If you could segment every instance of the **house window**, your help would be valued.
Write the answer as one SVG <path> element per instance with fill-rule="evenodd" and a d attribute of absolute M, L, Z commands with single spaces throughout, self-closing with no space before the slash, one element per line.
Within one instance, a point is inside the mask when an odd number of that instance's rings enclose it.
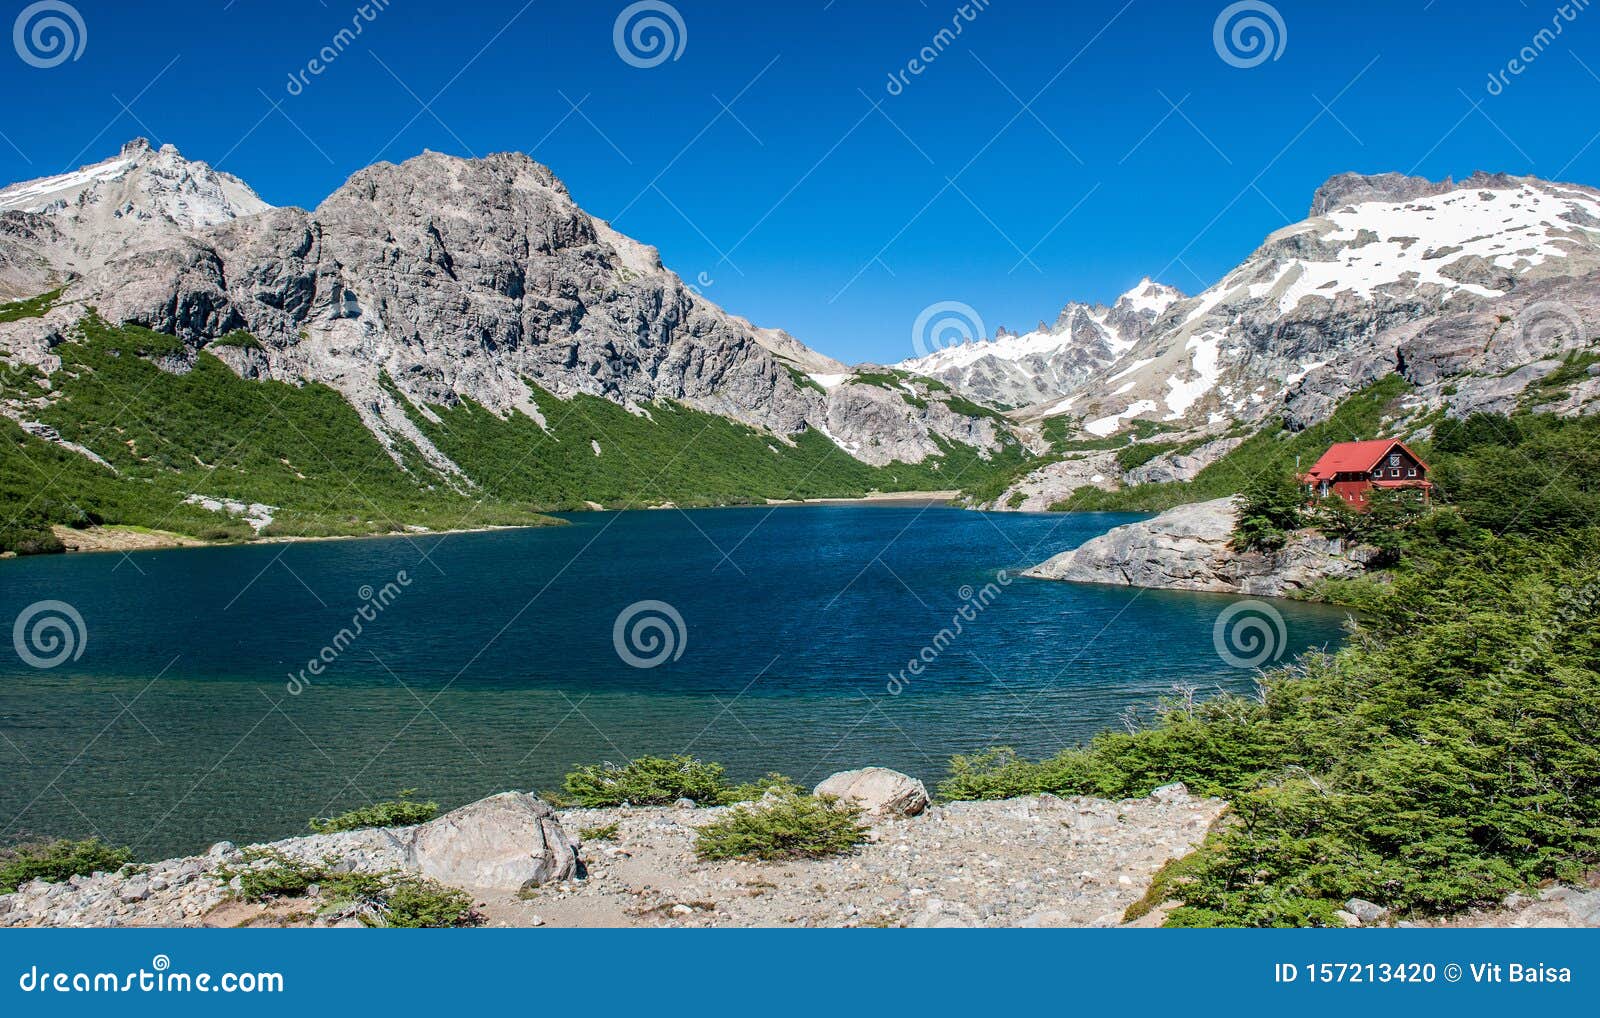
<path fill-rule="evenodd" d="M 1390 474 L 1391 478 L 1397 478 L 1400 476 L 1400 472 L 1398 468 L 1394 468 L 1390 470 Z"/>
<path fill-rule="evenodd" d="M 1381 468 L 1372 470 L 1372 477 L 1375 479 L 1380 479 L 1383 473 Z"/>
<path fill-rule="evenodd" d="M 1416 468 L 1407 468 L 1407 476 L 1413 478 L 1417 476 Z"/>

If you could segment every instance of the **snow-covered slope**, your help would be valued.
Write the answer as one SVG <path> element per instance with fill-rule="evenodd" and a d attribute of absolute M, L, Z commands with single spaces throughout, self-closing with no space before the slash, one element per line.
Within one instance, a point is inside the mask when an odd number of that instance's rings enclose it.
<path fill-rule="evenodd" d="M 1019 335 L 1000 330 L 996 337 L 954 345 L 895 365 L 901 369 L 940 379 L 968 396 L 993 403 L 1015 406 L 1027 405 L 1071 393 L 1133 346 L 1168 307 L 1184 298 L 1180 292 L 1146 278 L 1109 306 L 1068 303 L 1051 326 L 1041 323 L 1034 331 Z"/>

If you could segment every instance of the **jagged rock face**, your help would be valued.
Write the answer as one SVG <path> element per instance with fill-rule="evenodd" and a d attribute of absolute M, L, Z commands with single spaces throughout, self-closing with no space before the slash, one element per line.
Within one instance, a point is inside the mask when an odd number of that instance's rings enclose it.
<path fill-rule="evenodd" d="M 68 173 L 0 188 L 0 265 L 20 256 L 42 270 L 13 295 L 30 297 L 51 274 L 60 277 L 91 272 L 131 253 L 172 245 L 191 233 L 266 211 L 270 206 L 237 178 L 184 158 L 170 144 L 156 151 L 142 138 L 126 143 L 117 157 Z"/>
<path fill-rule="evenodd" d="M 1075 392 L 1146 335 L 1160 314 L 1183 297 L 1181 292 L 1146 279 L 1109 306 L 1070 303 L 1065 306 L 1052 326 L 1042 323 L 1032 332 L 1016 336 L 1000 329 L 995 338 L 953 346 L 895 365 L 902 369 L 937 378 L 970 397 L 996 405 L 1027 406 Z"/>
<path fill-rule="evenodd" d="M 270 208 L 238 180 L 164 150 L 132 142 L 119 157 L 70 175 L 0 190 L 0 246 L 0 283 L 28 296 L 43 290 L 48 277 L 70 280 L 67 297 L 115 322 L 131 322 L 179 336 L 195 349 L 232 330 L 248 330 L 264 348 L 233 366 L 250 377 L 327 382 L 344 393 L 379 438 L 405 437 L 441 470 L 455 469 L 417 430 L 383 378 L 418 407 L 472 400 L 500 414 L 520 410 L 538 418 L 526 381 L 566 398 L 580 391 L 630 406 L 665 397 L 787 437 L 812 428 L 847 437 L 849 451 L 868 462 L 918 461 L 941 452 L 933 436 L 990 450 L 1000 439 L 992 423 L 952 413 L 943 404 L 851 419 L 849 410 L 873 399 L 847 383 L 823 391 L 797 383 L 790 371 L 848 373 L 845 367 L 776 330 L 761 330 L 705 301 L 662 266 L 658 253 L 585 214 L 551 171 L 518 153 L 468 160 L 433 153 L 360 171 L 314 211 Z"/>

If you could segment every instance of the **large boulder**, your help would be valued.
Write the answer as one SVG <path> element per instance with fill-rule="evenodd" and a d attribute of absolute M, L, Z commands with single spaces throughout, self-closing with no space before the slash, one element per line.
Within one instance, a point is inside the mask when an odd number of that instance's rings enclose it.
<path fill-rule="evenodd" d="M 577 869 L 576 849 L 546 802 L 524 792 L 506 792 L 477 801 L 415 828 L 411 838 L 411 855 L 417 869 L 425 876 L 453 886 L 482 890 L 515 891 L 544 883 L 571 878 Z"/>
<path fill-rule="evenodd" d="M 871 816 L 915 816 L 924 811 L 931 801 L 923 783 L 900 772 L 880 767 L 869 767 L 861 769 L 835 773 L 817 785 L 813 794 L 831 796 L 855 802 Z"/>

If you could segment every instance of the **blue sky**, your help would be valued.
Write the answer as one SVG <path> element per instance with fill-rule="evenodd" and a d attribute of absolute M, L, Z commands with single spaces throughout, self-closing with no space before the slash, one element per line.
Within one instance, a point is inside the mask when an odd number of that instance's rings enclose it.
<path fill-rule="evenodd" d="M 1461 176 L 1480 168 L 1600 184 L 1600 5 L 1565 20 L 1548 0 L 1275 1 L 1284 29 L 1277 59 L 1242 68 L 1223 59 L 1213 40 L 1222 0 L 971 1 L 931 0 L 802 0 L 792 3 L 673 0 L 684 27 L 678 57 L 644 68 L 621 58 L 612 37 L 623 0 L 548 0 L 442 4 L 408 0 L 358 2 L 315 0 L 76 3 L 86 36 L 79 58 L 41 68 L 0 47 L 0 86 L 8 99 L 0 128 L 0 180 L 28 179 L 110 156 L 126 138 L 145 134 L 244 177 L 271 203 L 313 206 L 363 165 L 432 149 L 467 155 L 518 149 L 551 166 L 587 210 L 661 250 L 667 264 L 724 306 L 849 361 L 908 357 L 912 325 L 921 309 L 943 299 L 972 304 L 989 328 L 1027 329 L 1071 299 L 1108 300 L 1147 274 L 1192 293 L 1214 281 L 1276 227 L 1302 217 L 1318 182 L 1345 169 Z M 364 30 L 317 73 L 290 82 L 342 28 L 361 21 Z M 890 79 L 956 20 L 964 30 L 891 91 Z M 1523 50 L 1522 71 L 1488 85 Z M 7 22 L 29 5 L 5 0 Z M 1558 20 L 1560 36 L 1536 38 Z"/>

